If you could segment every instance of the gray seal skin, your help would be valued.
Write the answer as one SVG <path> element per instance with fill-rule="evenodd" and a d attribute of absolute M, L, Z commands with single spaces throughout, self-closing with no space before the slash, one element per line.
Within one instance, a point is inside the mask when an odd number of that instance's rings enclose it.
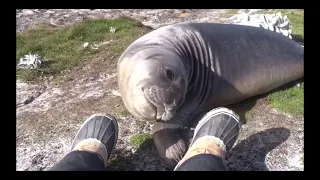
<path fill-rule="evenodd" d="M 184 128 L 189 126 L 194 116 L 220 106 L 224 106 L 239 102 L 248 98 L 265 93 L 304 76 L 304 48 L 296 42 L 278 33 L 260 28 L 233 24 L 197 23 L 178 24 L 162 27 L 143 36 L 132 43 L 121 56 L 118 63 L 118 85 L 124 103 L 129 112 L 140 119 L 149 120 L 157 119 L 153 132 L 154 143 L 160 156 L 167 167 L 173 168 L 186 152 L 187 146 L 180 132 Z"/>

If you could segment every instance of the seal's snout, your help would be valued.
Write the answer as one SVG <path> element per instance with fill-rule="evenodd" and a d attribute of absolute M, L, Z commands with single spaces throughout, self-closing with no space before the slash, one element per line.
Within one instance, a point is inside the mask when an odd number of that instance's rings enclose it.
<path fill-rule="evenodd" d="M 134 73 L 132 73 L 130 77 L 128 77 L 134 90 L 136 90 L 135 95 L 135 99 L 140 101 L 142 103 L 138 104 L 136 102 L 132 102 L 133 109 L 137 112 L 138 116 L 145 117 L 150 118 L 148 119 L 154 118 L 158 120 L 170 120 L 174 115 L 178 107 L 182 104 L 186 90 L 186 85 L 187 81 L 182 72 L 174 65 L 169 64 L 162 61 L 152 59 L 147 61 L 143 61 L 135 68 Z"/>
<path fill-rule="evenodd" d="M 144 92 L 144 96 L 149 105 L 155 107 L 156 109 L 156 119 L 158 120 L 162 120 L 166 121 L 171 119 L 174 115 L 177 109 L 183 101 L 177 90 L 177 87 L 174 87 L 174 85 L 171 85 L 171 87 L 164 88 L 156 86 L 145 86 L 140 89 Z"/>

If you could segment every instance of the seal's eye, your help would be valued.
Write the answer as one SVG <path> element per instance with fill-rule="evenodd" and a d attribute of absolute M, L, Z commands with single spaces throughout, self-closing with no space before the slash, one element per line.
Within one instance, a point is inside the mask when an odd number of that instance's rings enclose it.
<path fill-rule="evenodd" d="M 167 67 L 161 67 L 160 69 L 160 73 L 162 76 L 162 77 L 170 80 L 174 80 L 175 76 L 174 78 L 174 74 L 172 70 Z"/>
<path fill-rule="evenodd" d="M 169 80 L 173 80 L 174 79 L 174 75 L 172 71 L 170 69 L 166 69 L 166 75 Z"/>

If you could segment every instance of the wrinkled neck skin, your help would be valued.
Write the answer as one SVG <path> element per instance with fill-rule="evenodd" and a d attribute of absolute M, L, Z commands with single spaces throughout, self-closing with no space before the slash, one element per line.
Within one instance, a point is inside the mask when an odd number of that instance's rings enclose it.
<path fill-rule="evenodd" d="M 194 117 L 200 113 L 207 111 L 213 107 L 227 105 L 266 92 L 279 86 L 303 76 L 303 48 L 297 43 L 286 37 L 273 32 L 252 27 L 240 26 L 205 24 L 198 24 L 196 25 L 176 25 L 160 28 L 147 36 L 141 39 L 141 41 L 159 46 L 177 54 L 180 58 L 185 68 L 188 80 L 188 87 L 185 100 L 182 106 L 179 107 L 175 116 L 166 123 L 171 124 L 175 124 L 180 123 L 181 127 L 189 126 Z M 239 31 L 239 33 L 233 33 L 233 31 Z M 282 68 L 277 66 L 285 66 Z"/>

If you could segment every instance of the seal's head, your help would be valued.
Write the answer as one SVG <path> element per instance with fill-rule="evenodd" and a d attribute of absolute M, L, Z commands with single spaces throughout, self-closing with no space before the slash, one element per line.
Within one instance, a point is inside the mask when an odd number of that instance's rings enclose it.
<path fill-rule="evenodd" d="M 118 66 L 119 85 L 122 98 L 128 110 L 135 116 L 139 118 L 153 120 L 161 120 L 165 121 L 169 120 L 184 101 L 187 89 L 187 75 L 182 62 L 178 55 L 168 52 L 163 52 L 159 50 L 155 51 L 146 51 L 138 52 L 129 58 L 123 57 Z"/>

